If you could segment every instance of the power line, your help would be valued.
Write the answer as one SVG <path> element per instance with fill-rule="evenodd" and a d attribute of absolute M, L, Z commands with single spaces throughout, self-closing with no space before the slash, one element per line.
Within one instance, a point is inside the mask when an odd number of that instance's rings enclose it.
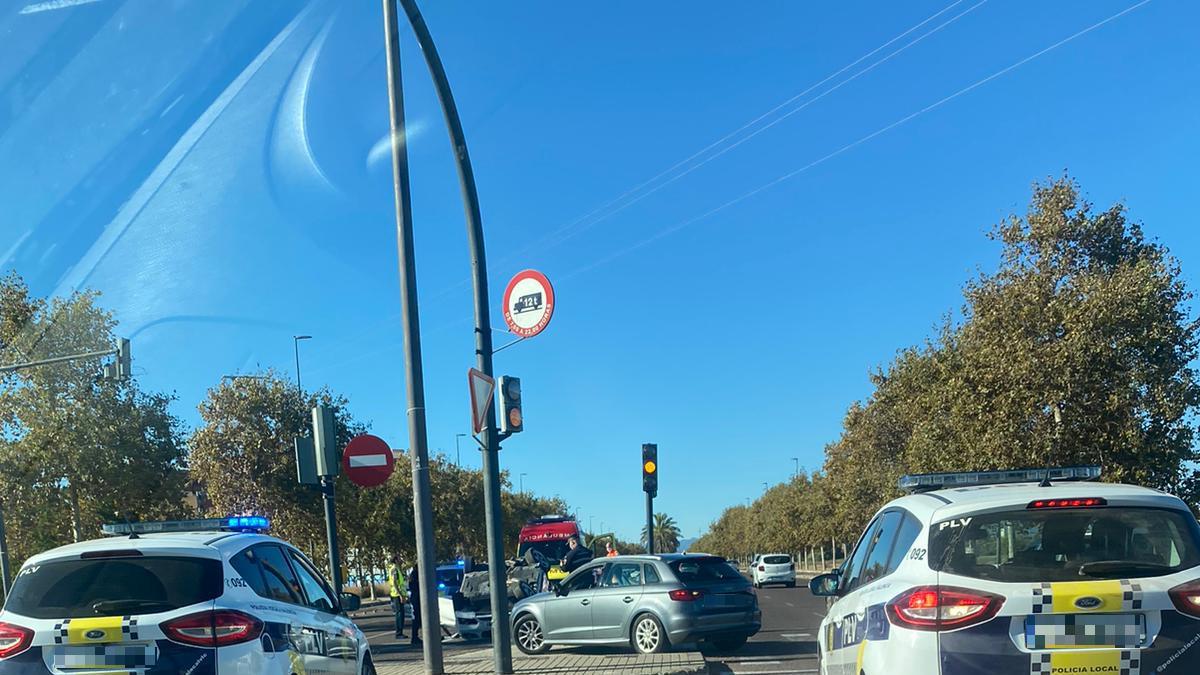
<path fill-rule="evenodd" d="M 741 202 L 823 163 L 941 106 L 1058 48 L 1115 20 L 1151 2 L 1151 0 L 1142 1 L 1083 29 L 1055 43 L 945 97 L 832 152 L 749 191 L 710 210 L 669 227 L 639 242 L 559 277 L 559 281 L 564 281 L 641 248 Z"/>

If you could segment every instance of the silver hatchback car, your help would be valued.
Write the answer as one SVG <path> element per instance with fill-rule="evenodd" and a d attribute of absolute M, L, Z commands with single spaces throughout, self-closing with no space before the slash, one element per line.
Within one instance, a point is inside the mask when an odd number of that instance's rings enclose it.
<path fill-rule="evenodd" d="M 761 629 L 761 612 L 749 581 L 722 557 L 698 554 L 671 554 L 606 557 L 592 561 L 563 580 L 555 591 L 538 594 L 519 601 L 512 609 L 514 642 L 526 654 L 540 654 L 554 645 L 598 645 L 629 644 L 639 653 L 659 653 L 679 644 L 703 640 L 721 650 L 737 649 Z"/>

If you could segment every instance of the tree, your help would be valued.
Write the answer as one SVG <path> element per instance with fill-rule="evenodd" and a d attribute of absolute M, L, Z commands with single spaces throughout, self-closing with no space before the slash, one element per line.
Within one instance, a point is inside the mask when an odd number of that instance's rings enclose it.
<path fill-rule="evenodd" d="M 141 391 L 135 380 L 116 382 L 100 379 L 100 363 L 93 358 L 22 369 L 0 379 L 0 488 L 5 500 L 9 542 L 16 560 L 65 542 L 99 535 L 100 523 L 126 519 L 177 517 L 184 514 L 185 450 L 179 422 L 168 410 L 173 397 Z M 97 306 L 98 293 L 87 292 L 48 301 L 33 297 L 19 276 L 11 273 L 0 279 L 0 363 L 30 361 L 113 348 L 115 324 L 111 314 Z"/>
<path fill-rule="evenodd" d="M 654 552 L 659 553 L 671 553 L 677 550 L 681 533 L 675 520 L 671 517 L 664 513 L 655 513 L 654 518 Z M 643 542 L 649 540 L 644 526 L 641 537 Z"/>
<path fill-rule="evenodd" d="M 1199 355 L 1197 323 L 1188 310 L 1192 295 L 1183 282 L 1179 266 L 1163 245 L 1149 240 L 1120 204 L 1100 211 L 1080 198 L 1078 185 L 1066 178 L 1035 186 L 1027 215 L 1004 220 L 990 234 L 1002 245 L 999 268 L 965 283 L 962 311 L 944 319 L 932 338 L 922 345 L 901 349 L 888 366 L 871 374 L 872 393 L 849 407 L 840 437 L 826 448 L 823 471 L 806 486 L 772 488 L 751 506 L 728 508 L 694 547 L 730 556 L 777 548 L 853 541 L 877 509 L 899 493 L 895 480 L 905 473 L 1102 464 L 1106 480 L 1139 484 L 1176 493 L 1195 507 L 1200 506 L 1200 458 L 1195 449 L 1195 417 L 1200 391 L 1192 365 Z"/>

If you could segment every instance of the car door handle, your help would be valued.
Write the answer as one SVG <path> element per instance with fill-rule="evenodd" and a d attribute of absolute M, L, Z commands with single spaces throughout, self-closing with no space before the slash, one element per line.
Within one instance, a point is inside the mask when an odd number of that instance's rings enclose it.
<path fill-rule="evenodd" d="M 633 597 L 629 596 L 625 596 L 622 601 L 626 603 L 630 603 L 633 601 Z"/>
<path fill-rule="evenodd" d="M 588 599 L 584 599 L 582 600 L 581 601 L 581 605 L 588 605 L 590 604 L 590 600 Z"/>

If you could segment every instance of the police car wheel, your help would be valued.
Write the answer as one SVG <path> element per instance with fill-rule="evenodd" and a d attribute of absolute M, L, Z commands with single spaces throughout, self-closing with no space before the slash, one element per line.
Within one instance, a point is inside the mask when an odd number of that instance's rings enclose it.
<path fill-rule="evenodd" d="M 519 618 L 514 627 L 514 638 L 518 647 L 523 653 L 531 655 L 543 653 L 548 650 L 548 646 L 545 642 L 543 630 L 536 618 L 531 615 L 526 615 Z"/>
<path fill-rule="evenodd" d="M 657 618 L 650 614 L 643 614 L 634 619 L 631 631 L 631 643 L 635 651 L 644 654 L 662 653 L 670 647 L 664 628 Z"/>

